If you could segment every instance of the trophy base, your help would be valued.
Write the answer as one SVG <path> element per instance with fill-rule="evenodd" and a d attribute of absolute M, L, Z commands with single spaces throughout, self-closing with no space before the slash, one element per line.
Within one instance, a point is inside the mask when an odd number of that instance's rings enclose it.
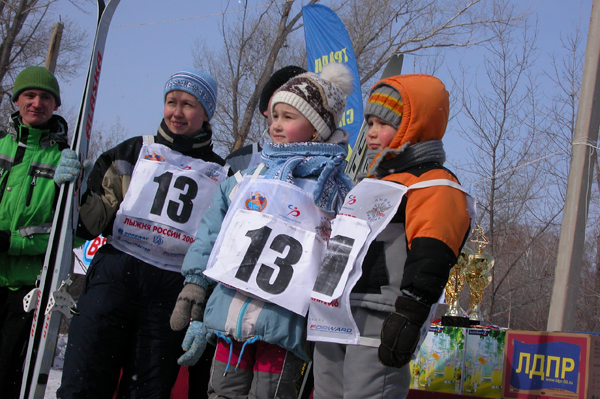
<path fill-rule="evenodd" d="M 469 318 L 469 322 L 470 326 L 481 325 L 482 321 L 483 320 L 470 320 Z"/>
<path fill-rule="evenodd" d="M 444 326 L 457 327 L 466 327 L 466 328 L 470 327 L 470 322 L 469 318 L 460 316 L 442 316 L 441 324 Z"/>

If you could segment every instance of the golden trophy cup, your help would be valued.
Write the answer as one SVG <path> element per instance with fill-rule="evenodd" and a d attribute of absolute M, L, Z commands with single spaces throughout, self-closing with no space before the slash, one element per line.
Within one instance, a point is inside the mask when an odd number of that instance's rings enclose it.
<path fill-rule="evenodd" d="M 466 282 L 466 276 L 465 272 L 469 261 L 469 257 L 474 254 L 469 248 L 464 247 L 459 255 L 457 262 L 453 267 L 450 272 L 448 281 L 445 287 L 445 292 L 446 302 L 449 306 L 445 316 L 464 316 L 464 312 L 459 304 L 459 296 L 463 289 Z"/>
<path fill-rule="evenodd" d="M 484 251 L 485 246 L 490 243 L 485 236 L 482 226 L 478 226 L 475 230 L 476 238 L 470 241 L 477 244 L 477 250 L 469 256 L 469 260 L 467 264 L 465 273 L 470 292 L 469 301 L 469 309 L 468 313 L 471 324 L 480 324 L 483 320 L 480 307 L 482 302 L 483 293 L 486 287 L 490 284 L 492 279 L 491 270 L 494 265 L 495 260 L 490 254 Z"/>
<path fill-rule="evenodd" d="M 442 318 L 442 325 L 461 327 L 469 327 L 469 321 L 459 303 L 460 294 L 462 291 L 466 282 L 466 271 L 470 257 L 474 254 L 472 250 L 465 246 L 462 250 L 458 257 L 457 262 L 453 267 L 450 272 L 448 281 L 445 287 L 445 300 L 448 305 L 448 308 L 445 314 Z"/>

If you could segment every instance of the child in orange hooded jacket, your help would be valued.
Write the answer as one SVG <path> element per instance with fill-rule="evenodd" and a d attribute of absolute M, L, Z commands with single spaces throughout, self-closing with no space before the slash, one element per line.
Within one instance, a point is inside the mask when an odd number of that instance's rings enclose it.
<path fill-rule="evenodd" d="M 445 154 L 441 140 L 445 133 L 449 112 L 449 95 L 440 79 L 426 75 L 400 75 L 384 79 L 374 84 L 364 112 L 368 125 L 367 145 L 370 152 L 376 154 L 369 168 L 367 177 L 349 193 L 340 213 L 356 218 L 362 212 L 371 232 L 377 227 L 372 222 L 381 218 L 387 218 L 382 228 L 363 244 L 364 255 L 357 258 L 356 278 L 349 277 L 346 285 L 351 313 L 360 336 L 359 345 L 319 341 L 315 343 L 314 360 L 315 398 L 403 398 L 408 394 L 410 377 L 408 364 L 420 340 L 422 328 L 427 321 L 432 306 L 439 300 L 451 270 L 470 231 L 470 214 L 467 196 L 454 174 L 444 167 Z M 404 190 L 394 203 L 378 192 L 378 185 L 396 190 L 396 183 Z M 327 275 L 327 256 L 320 272 Z M 360 200 L 371 211 L 358 210 Z"/>

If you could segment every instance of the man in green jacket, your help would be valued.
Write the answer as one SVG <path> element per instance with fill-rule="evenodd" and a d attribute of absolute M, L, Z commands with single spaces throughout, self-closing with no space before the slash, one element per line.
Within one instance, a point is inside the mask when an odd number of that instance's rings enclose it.
<path fill-rule="evenodd" d="M 26 313 L 23 308 L 23 299 L 33 288 L 42 268 L 58 194 L 58 188 L 53 179 L 63 149 L 67 148 L 67 122 L 60 116 L 53 114 L 61 104 L 59 85 L 54 75 L 46 68 L 33 66 L 22 70 L 15 80 L 12 101 L 18 110 L 11 115 L 9 127 L 5 130 L 0 130 L 0 391 L 3 398 L 19 398 L 22 374 L 33 313 Z"/>

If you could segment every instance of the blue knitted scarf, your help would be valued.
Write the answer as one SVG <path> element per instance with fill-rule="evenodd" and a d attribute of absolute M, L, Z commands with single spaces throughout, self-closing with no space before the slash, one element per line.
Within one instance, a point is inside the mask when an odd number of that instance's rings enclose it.
<path fill-rule="evenodd" d="M 340 209 L 347 193 L 353 186 L 352 180 L 343 172 L 346 164 L 347 144 L 336 144 L 309 142 L 282 144 L 276 144 L 269 142 L 264 145 L 261 155 L 263 163 L 269 168 L 264 178 L 286 181 L 293 184 L 295 178 L 317 178 L 317 183 L 313 195 L 313 200 L 316 206 L 327 212 L 334 213 Z"/>

